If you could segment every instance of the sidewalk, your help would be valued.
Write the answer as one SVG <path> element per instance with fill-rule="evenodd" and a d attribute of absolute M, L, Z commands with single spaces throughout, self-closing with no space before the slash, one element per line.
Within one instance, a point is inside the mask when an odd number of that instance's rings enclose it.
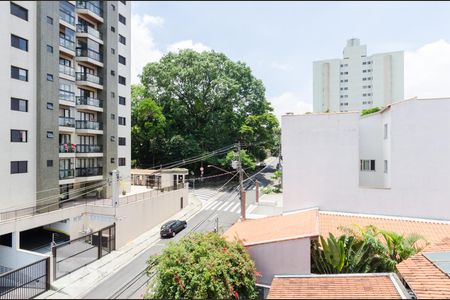
<path fill-rule="evenodd" d="M 39 296 L 35 299 L 66 299 L 81 298 L 89 292 L 93 288 L 113 274 L 120 271 L 124 267 L 134 258 L 157 242 L 160 238 L 159 234 L 160 228 L 165 222 L 171 219 L 184 219 L 188 220 L 200 210 L 202 205 L 201 201 L 189 192 L 189 205 L 167 220 L 161 223 L 118 250 L 114 251 L 98 260 L 52 283 L 50 290 Z"/>
<path fill-rule="evenodd" d="M 282 205 L 283 194 L 281 193 L 277 194 L 264 194 L 259 198 L 259 203 L 251 204 L 248 209 L 247 219 L 255 219 L 282 214 L 283 210 L 283 203 Z"/>

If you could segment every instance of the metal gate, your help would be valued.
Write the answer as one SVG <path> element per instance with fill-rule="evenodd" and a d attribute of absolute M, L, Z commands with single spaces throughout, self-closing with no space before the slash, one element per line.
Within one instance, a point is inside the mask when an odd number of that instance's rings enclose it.
<path fill-rule="evenodd" d="M 53 276 L 54 280 L 58 279 L 95 261 L 115 250 L 115 224 L 113 224 L 100 230 L 84 236 L 69 241 L 58 245 L 52 248 L 53 266 Z"/>

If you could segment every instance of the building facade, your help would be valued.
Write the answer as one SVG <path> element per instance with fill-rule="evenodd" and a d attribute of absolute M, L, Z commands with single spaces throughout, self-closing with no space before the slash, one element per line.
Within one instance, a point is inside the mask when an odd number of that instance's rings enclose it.
<path fill-rule="evenodd" d="M 0 3 L 0 16 L 3 20 L 1 30 L 2 55 L 0 77 L 5 100 L 0 105 L 0 111 L 3 115 L 0 125 L 0 150 L 3 155 L 0 170 L 0 186 L 4 196 L 0 200 L 0 211 L 14 210 L 32 206 L 43 207 L 54 205 L 96 192 L 107 198 L 111 194 L 107 180 L 111 171 L 117 169 L 124 181 L 130 181 L 131 145 L 130 52 L 130 26 L 131 6 L 125 1 L 8 1 Z"/>
<path fill-rule="evenodd" d="M 283 196 L 284 212 L 315 207 L 325 210 L 342 212 L 410 217 L 444 220 L 450 220 L 450 206 L 448 188 L 450 184 L 450 169 L 445 167 L 450 164 L 450 117 L 450 98 L 436 99 L 418 99 L 414 98 L 391 104 L 379 112 L 361 117 L 359 112 L 288 115 L 282 117 L 282 153 L 284 162 L 283 175 Z"/>
<path fill-rule="evenodd" d="M 343 51 L 343 58 L 317 61 L 313 62 L 313 112 L 335 112 L 358 111 L 369 108 L 385 106 L 396 101 L 403 100 L 404 94 L 404 56 L 402 51 L 376 54 L 367 57 L 367 49 L 366 45 L 360 45 L 359 39 L 349 39 Z"/>

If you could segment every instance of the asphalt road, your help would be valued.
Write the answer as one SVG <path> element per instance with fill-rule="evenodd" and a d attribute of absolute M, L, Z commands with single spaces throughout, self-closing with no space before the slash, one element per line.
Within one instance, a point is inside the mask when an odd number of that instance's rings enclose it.
<path fill-rule="evenodd" d="M 203 208 L 188 221 L 187 228 L 177 234 L 174 238 L 168 239 L 160 239 L 151 247 L 139 255 L 121 270 L 110 277 L 88 293 L 84 298 L 87 299 L 102 299 L 111 298 L 120 299 L 143 298 L 149 278 L 144 272 L 147 260 L 151 255 L 160 254 L 169 241 L 177 241 L 191 232 L 204 232 L 213 231 L 215 227 L 214 217 L 218 217 L 220 231 L 225 231 L 235 223 L 240 218 L 240 212 L 239 199 L 237 190 L 232 189 L 227 191 L 216 200 L 207 199 L 203 201 Z M 272 159 L 267 162 L 271 163 L 260 173 L 255 176 L 261 182 L 267 181 L 275 170 L 276 160 Z"/>

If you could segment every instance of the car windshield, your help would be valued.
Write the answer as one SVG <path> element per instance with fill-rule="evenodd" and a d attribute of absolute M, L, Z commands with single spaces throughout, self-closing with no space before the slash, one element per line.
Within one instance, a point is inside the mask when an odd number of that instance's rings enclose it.
<path fill-rule="evenodd" d="M 169 227 L 177 221 L 170 221 L 166 223 L 161 227 L 163 228 L 165 228 Z"/>

